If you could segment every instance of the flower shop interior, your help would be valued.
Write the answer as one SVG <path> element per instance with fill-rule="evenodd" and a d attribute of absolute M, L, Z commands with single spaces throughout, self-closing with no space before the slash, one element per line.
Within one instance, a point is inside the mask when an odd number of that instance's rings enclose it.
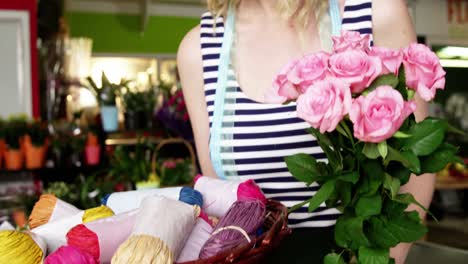
<path fill-rule="evenodd" d="M 200 15 L 206 11 L 206 1 L 198 0 L 19 0 L 11 1 L 1 0 L 0 5 L 0 195 L 0 224 L 22 230 L 31 229 L 30 215 L 41 194 L 52 194 L 57 198 L 83 210 L 98 207 L 115 192 L 193 185 L 195 176 L 200 172 L 189 116 L 187 112 L 177 70 L 176 55 L 180 42 L 186 33 L 200 22 Z M 437 95 L 435 102 L 430 104 L 430 114 L 447 119 L 465 135 L 452 134 L 448 140 L 459 147 L 459 155 L 468 163 L 468 40 L 468 0 L 437 0 L 427 1 L 407 0 L 407 6 L 415 26 L 419 41 L 431 47 L 438 56 L 447 74 L 445 92 Z M 429 211 L 433 214 L 425 220 L 428 230 L 418 247 L 414 246 L 406 263 L 466 263 L 468 254 L 468 168 L 460 164 L 451 164 L 437 174 L 436 188 Z M 450 262 L 451 257 L 463 256 L 464 262 Z"/>

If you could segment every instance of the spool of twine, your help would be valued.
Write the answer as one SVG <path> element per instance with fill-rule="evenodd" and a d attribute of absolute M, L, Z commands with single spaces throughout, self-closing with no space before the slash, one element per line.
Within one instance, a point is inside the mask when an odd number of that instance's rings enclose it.
<path fill-rule="evenodd" d="M 198 175 L 195 179 L 195 189 L 201 193 L 203 198 L 203 205 L 202 210 L 206 212 L 209 215 L 217 217 L 221 217 L 225 215 L 234 202 L 240 200 L 259 200 L 266 204 L 266 199 L 263 193 L 253 180 L 248 180 L 243 182 L 238 180 L 226 180 Z"/>
<path fill-rule="evenodd" d="M 251 242 L 251 237 L 254 237 L 258 229 L 264 223 L 266 209 L 265 204 L 257 200 L 253 200 L 249 201 L 238 201 L 233 204 L 225 216 L 221 218 L 212 235 L 205 244 L 202 249 L 200 255 L 200 259 L 205 259 L 227 250 L 232 249 L 240 245 Z"/>
<path fill-rule="evenodd" d="M 195 224 L 195 221 L 199 214 L 199 207 L 189 205 L 179 201 L 160 196 L 152 196 L 144 199 L 140 209 L 136 217 L 136 220 L 131 237 L 120 246 L 112 259 L 112 264 L 143 263 L 149 263 L 172 264 L 179 254 L 184 244 Z"/>
<path fill-rule="evenodd" d="M 68 245 L 74 246 L 82 251 L 87 253 L 94 257 L 96 261 L 103 263 L 109 263 L 118 248 L 124 241 L 128 239 L 134 226 L 137 213 L 137 209 L 129 212 L 113 216 L 84 224 L 78 225 L 71 229 L 66 236 Z"/>
<path fill-rule="evenodd" d="M 44 264 L 98 264 L 94 258 L 90 255 L 72 246 L 61 246 L 58 250 L 51 254 L 45 259 Z"/>
<path fill-rule="evenodd" d="M 163 196 L 175 200 L 179 200 L 191 205 L 197 205 L 201 207 L 203 205 L 203 201 L 202 194 L 198 191 L 188 187 L 171 187 L 167 188 L 146 189 L 133 191 L 122 192 L 118 192 L 108 195 L 102 199 L 102 203 L 106 205 L 112 209 L 115 214 L 119 214 L 140 208 L 142 202 L 146 197 L 157 196 Z"/>
<path fill-rule="evenodd" d="M 102 207 L 96 207 L 78 213 L 72 216 L 53 221 L 32 229 L 32 232 L 40 236 L 46 241 L 47 245 L 47 250 L 49 254 L 55 251 L 60 247 L 66 245 L 66 235 L 69 231 L 71 229 L 77 225 L 81 224 L 85 221 L 87 222 L 92 220 L 96 220 L 110 216 L 111 211 L 109 209 Z"/>
<path fill-rule="evenodd" d="M 213 227 L 210 223 L 208 218 L 202 217 L 202 215 L 207 215 L 202 213 L 197 220 L 195 226 L 189 236 L 176 262 L 179 263 L 191 261 L 198 259 L 198 258 L 203 246 L 206 242 L 210 238 L 213 231 Z"/>
<path fill-rule="evenodd" d="M 55 195 L 51 194 L 43 194 L 35 204 L 29 218 L 29 224 L 30 228 L 35 228 L 41 225 L 77 214 L 81 211 L 74 206 L 59 199 Z"/>
<path fill-rule="evenodd" d="M 26 263 L 31 264 L 38 264 L 42 263 L 45 252 L 37 242 L 29 234 L 17 231 L 0 231 L 0 263 L 17 264 L 22 264 Z"/>
<path fill-rule="evenodd" d="M 82 220 L 83 218 L 83 223 L 86 223 L 94 221 L 100 219 L 109 217 L 114 215 L 114 213 L 109 207 L 102 205 L 101 206 L 93 208 L 86 210 L 85 211 Z"/>

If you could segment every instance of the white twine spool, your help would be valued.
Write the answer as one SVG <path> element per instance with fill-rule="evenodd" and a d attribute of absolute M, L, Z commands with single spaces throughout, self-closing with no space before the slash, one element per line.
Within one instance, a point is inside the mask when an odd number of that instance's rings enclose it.
<path fill-rule="evenodd" d="M 55 206 L 48 222 L 52 222 L 71 216 L 75 215 L 81 212 L 81 210 L 72 205 L 57 198 Z"/>
<path fill-rule="evenodd" d="M 147 197 L 158 195 L 173 199 L 178 201 L 180 192 L 183 187 L 172 187 L 170 188 L 146 189 L 134 191 L 121 192 L 117 192 L 112 194 L 108 197 L 106 205 L 113 210 L 114 214 L 119 214 L 136 209 L 140 207 L 143 200 Z"/>
<path fill-rule="evenodd" d="M 138 210 L 133 210 L 122 214 L 116 215 L 106 218 L 101 219 L 91 222 L 84 224 L 88 229 L 96 234 L 98 238 L 100 250 L 100 259 L 101 263 L 110 263 L 111 259 L 118 248 L 123 242 L 129 238 L 134 227 Z"/>
<path fill-rule="evenodd" d="M 70 229 L 77 225 L 82 223 L 82 219 L 85 211 L 81 211 L 73 216 L 65 218 L 52 222 L 45 224 L 31 230 L 33 233 L 38 235 L 44 239 L 47 245 L 47 254 L 53 253 L 55 251 L 61 246 L 66 245 L 66 235 Z"/>
<path fill-rule="evenodd" d="M 194 189 L 199 191 L 203 197 L 203 210 L 209 215 L 214 216 L 219 218 L 225 215 L 233 203 L 238 199 L 237 195 L 237 191 L 239 186 L 242 182 L 238 180 L 225 180 L 217 179 L 204 176 L 206 177 L 200 177 L 195 184 Z"/>
<path fill-rule="evenodd" d="M 198 218 L 195 225 L 182 250 L 176 262 L 178 263 L 192 261 L 198 259 L 200 253 L 203 246 L 210 237 L 213 231 L 213 227 L 202 218 Z"/>
<path fill-rule="evenodd" d="M 132 235 L 147 235 L 159 238 L 167 245 L 173 254 L 175 260 L 181 252 L 182 247 L 185 243 L 195 224 L 196 216 L 197 218 L 195 207 L 176 200 L 167 198 L 162 196 L 151 196 L 144 199 L 136 219 L 137 219 L 133 230 Z"/>

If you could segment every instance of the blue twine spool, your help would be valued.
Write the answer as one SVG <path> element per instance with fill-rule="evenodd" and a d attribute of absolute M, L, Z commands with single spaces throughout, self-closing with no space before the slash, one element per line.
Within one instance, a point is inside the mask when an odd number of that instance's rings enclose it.
<path fill-rule="evenodd" d="M 188 204 L 193 205 L 197 205 L 201 207 L 203 206 L 203 198 L 201 193 L 200 192 L 189 187 L 183 187 L 180 192 L 179 196 L 179 200 Z"/>
<path fill-rule="evenodd" d="M 111 194 L 106 194 L 101 200 L 101 204 L 103 205 L 107 205 L 108 198 L 109 198 Z"/>

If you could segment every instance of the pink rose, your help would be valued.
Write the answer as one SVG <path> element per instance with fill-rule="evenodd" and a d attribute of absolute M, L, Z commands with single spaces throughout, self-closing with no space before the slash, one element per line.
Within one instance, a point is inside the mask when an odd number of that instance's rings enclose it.
<path fill-rule="evenodd" d="M 312 127 L 319 129 L 321 133 L 333 131 L 337 125 L 350 110 L 352 99 L 349 85 L 336 78 L 332 78 L 315 82 L 308 90 L 297 99 L 297 113 L 298 117 L 310 123 Z"/>
<path fill-rule="evenodd" d="M 444 89 L 445 85 L 445 73 L 438 58 L 426 45 L 413 43 L 404 50 L 404 56 L 403 61 L 406 77 L 406 83 L 408 87 L 417 91 L 421 98 L 427 101 L 431 101 L 435 96 L 437 89 Z"/>
<path fill-rule="evenodd" d="M 370 36 L 367 34 L 362 35 L 356 31 L 348 31 L 342 30 L 341 35 L 332 37 L 333 43 L 333 48 L 334 52 L 342 52 L 348 50 L 354 50 L 358 49 L 364 51 L 368 51 L 370 44 Z"/>
<path fill-rule="evenodd" d="M 415 111 L 416 105 L 414 101 L 405 102 L 401 94 L 390 86 L 381 86 L 371 92 L 366 96 L 362 95 L 353 101 L 349 116 L 354 125 L 354 136 L 362 141 L 367 142 L 379 143 L 389 138 L 397 131 L 408 116 Z"/>
<path fill-rule="evenodd" d="M 272 104 L 283 103 L 287 101 L 287 100 L 291 100 L 296 99 L 299 95 L 297 88 L 294 84 L 289 81 L 287 77 L 290 71 L 295 67 L 299 60 L 293 60 L 283 67 L 275 78 L 271 89 L 268 89 L 264 96 L 265 101 L 268 103 L 274 103 Z"/>
<path fill-rule="evenodd" d="M 287 77 L 289 81 L 296 85 L 300 88 L 301 93 L 303 93 L 316 81 L 321 80 L 325 78 L 328 72 L 328 66 L 329 54 L 325 52 L 320 52 L 309 55 L 302 58 L 289 73 Z"/>
<path fill-rule="evenodd" d="M 337 53 L 330 57 L 330 71 L 332 75 L 347 82 L 350 86 L 353 93 L 360 93 L 372 83 L 382 72 L 382 63 L 378 57 L 369 56 L 364 52 L 360 50 L 350 50 Z"/>
<path fill-rule="evenodd" d="M 371 56 L 379 57 L 382 63 L 382 74 L 386 74 L 393 73 L 393 74 L 398 75 L 399 69 L 402 63 L 403 59 L 403 54 L 401 50 L 387 49 L 389 48 L 379 47 L 372 47 L 368 54 Z"/>

